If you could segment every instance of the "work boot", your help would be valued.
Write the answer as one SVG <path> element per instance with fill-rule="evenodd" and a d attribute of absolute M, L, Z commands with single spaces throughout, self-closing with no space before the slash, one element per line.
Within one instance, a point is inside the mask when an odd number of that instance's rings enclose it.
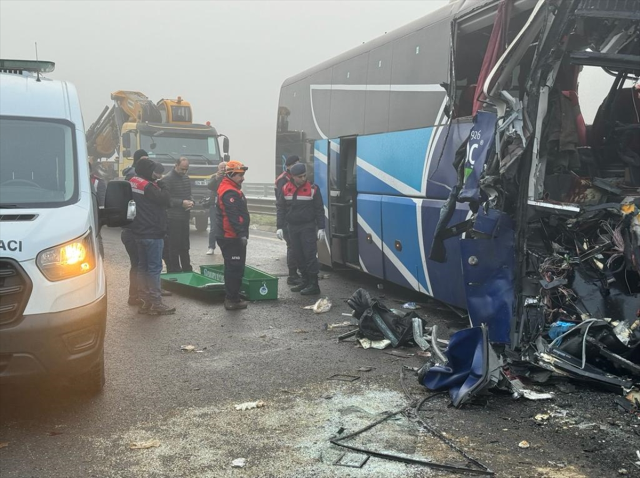
<path fill-rule="evenodd" d="M 154 304 L 149 308 L 148 315 L 169 315 L 174 314 L 176 310 L 175 307 L 171 307 L 163 303 Z"/>
<path fill-rule="evenodd" d="M 246 309 L 248 305 L 246 301 L 242 300 L 234 301 L 227 299 L 225 299 L 224 304 L 224 308 L 227 310 L 235 310 Z"/>
<path fill-rule="evenodd" d="M 318 283 L 318 279 L 317 275 L 311 276 L 308 286 L 301 290 L 300 291 L 301 295 L 317 295 L 321 293 Z"/>
<path fill-rule="evenodd" d="M 140 306 L 138 310 L 138 314 L 143 315 L 148 315 L 149 313 L 151 303 L 146 302 L 142 299 L 138 299 L 140 302 Z"/>
<path fill-rule="evenodd" d="M 292 274 L 294 275 L 290 274 L 287 279 L 287 284 L 290 285 L 298 285 L 302 283 L 302 278 L 296 273 Z"/>
<path fill-rule="evenodd" d="M 293 292 L 300 292 L 309 285 L 309 282 L 306 276 L 303 276 L 300 283 L 299 284 L 289 289 Z"/>

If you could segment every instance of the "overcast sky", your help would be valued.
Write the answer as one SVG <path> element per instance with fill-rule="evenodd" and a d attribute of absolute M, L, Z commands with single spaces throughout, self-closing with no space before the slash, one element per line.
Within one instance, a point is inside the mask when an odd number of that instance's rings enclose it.
<path fill-rule="evenodd" d="M 192 103 L 195 122 L 208 121 L 231 139 L 231 156 L 250 166 L 247 182 L 267 182 L 272 180 L 275 149 L 275 133 L 279 88 L 286 78 L 414 20 L 447 3 L 443 1 L 260 1 L 250 2 L 232 1 L 59 1 L 0 0 L 0 58 L 34 59 L 34 42 L 38 41 L 39 59 L 56 61 L 56 70 L 49 77 L 72 81 L 79 91 L 86 128 L 94 121 L 106 104 L 111 104 L 110 93 L 117 90 L 138 90 L 155 100 L 180 96 Z"/>

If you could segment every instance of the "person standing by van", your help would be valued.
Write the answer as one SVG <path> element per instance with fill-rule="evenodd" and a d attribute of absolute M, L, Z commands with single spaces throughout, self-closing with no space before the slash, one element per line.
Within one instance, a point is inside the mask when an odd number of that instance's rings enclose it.
<path fill-rule="evenodd" d="M 246 252 L 249 233 L 250 218 L 245 197 L 241 190 L 241 186 L 244 180 L 245 173 L 248 168 L 238 161 L 229 161 L 225 170 L 226 174 L 219 186 L 216 199 L 217 217 L 216 233 L 218 245 L 220 246 L 224 260 L 225 299 L 224 306 L 226 310 L 247 309 L 247 302 L 240 299 L 240 292 L 246 259 Z"/>
<path fill-rule="evenodd" d="M 135 306 L 142 305 L 142 301 L 138 297 L 138 284 L 137 280 L 138 274 L 138 265 L 139 259 L 138 254 L 138 250 L 134 235 L 129 224 L 129 226 L 122 227 L 121 240 L 125 248 L 130 260 L 129 283 L 129 290 L 128 305 Z M 148 159 L 148 154 L 144 149 L 139 149 L 134 153 L 132 166 L 123 169 L 122 174 L 125 179 L 129 181 L 135 176 L 135 167 L 140 159 Z"/>
<path fill-rule="evenodd" d="M 211 189 L 210 208 L 210 222 L 209 245 L 206 255 L 213 255 L 216 245 L 216 216 L 215 199 L 217 192 L 219 186 L 224 177 L 227 163 L 222 160 L 218 165 L 218 170 L 210 179 L 207 186 L 210 191 Z"/>
<path fill-rule="evenodd" d="M 160 181 L 167 190 L 171 199 L 171 205 L 167 211 L 168 223 L 168 236 L 169 248 L 167 256 L 167 272 L 171 273 L 188 272 L 192 271 L 189 252 L 190 246 L 190 211 L 194 205 L 191 189 L 191 183 L 188 175 L 189 161 L 186 157 L 180 157 L 176 162 L 173 170 Z"/>
<path fill-rule="evenodd" d="M 137 163 L 135 169 L 136 174 L 130 181 L 136 206 L 136 215 L 131 225 L 131 229 L 135 238 L 138 249 L 139 262 L 138 267 L 138 295 L 142 302 L 138 313 L 149 315 L 166 315 L 175 313 L 175 308 L 165 305 L 161 298 L 160 275 L 162 271 L 162 254 L 167 226 L 167 220 L 166 209 L 171 205 L 171 197 L 163 185 L 155 182 L 153 176 L 156 163 L 146 158 L 142 158 Z"/>

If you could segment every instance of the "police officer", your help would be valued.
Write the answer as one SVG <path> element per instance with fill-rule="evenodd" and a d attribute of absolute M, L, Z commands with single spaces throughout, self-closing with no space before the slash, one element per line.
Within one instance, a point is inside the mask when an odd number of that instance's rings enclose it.
<path fill-rule="evenodd" d="M 280 207 L 284 210 L 278 210 L 277 218 L 278 218 L 276 235 L 280 239 L 286 241 L 287 251 L 287 264 L 289 272 L 287 280 L 287 284 L 292 285 L 299 285 L 302 281 L 297 271 L 298 267 L 295 255 L 293 251 L 288 230 L 285 219 L 287 204 L 286 202 L 277 200 L 282 193 L 282 189 L 286 183 L 291 182 L 290 168 L 301 161 L 297 155 L 292 155 L 287 158 L 285 162 L 285 170 L 279 175 L 275 181 L 276 208 Z"/>
<path fill-rule="evenodd" d="M 249 232 L 250 218 L 245 197 L 241 190 L 241 186 L 244 180 L 245 173 L 248 168 L 238 161 L 229 161 L 226 166 L 225 175 L 218 188 L 216 200 L 216 234 L 217 242 L 221 249 L 224 260 L 225 299 L 224 306 L 226 310 L 247 309 L 247 302 L 240 299 L 240 292 L 246 259 L 246 251 Z"/>
<path fill-rule="evenodd" d="M 290 291 L 299 292 L 303 295 L 313 295 L 320 294 L 318 279 L 317 241 L 325 239 L 325 222 L 323 201 L 319 188 L 306 180 L 306 165 L 299 163 L 292 166 L 290 170 L 292 180 L 284 185 L 279 199 L 280 205 L 277 211 L 286 210 L 285 218 L 292 246 L 298 265 L 302 272 L 302 283 L 293 287 Z"/>

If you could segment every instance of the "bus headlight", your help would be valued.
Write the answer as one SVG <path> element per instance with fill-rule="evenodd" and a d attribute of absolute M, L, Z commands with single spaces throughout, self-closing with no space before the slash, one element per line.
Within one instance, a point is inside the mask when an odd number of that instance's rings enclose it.
<path fill-rule="evenodd" d="M 36 262 L 38 267 L 46 278 L 50 281 L 58 281 L 81 275 L 91 271 L 95 268 L 95 257 L 91 229 L 89 229 L 83 236 L 63 244 L 44 250 L 38 254 Z"/>

